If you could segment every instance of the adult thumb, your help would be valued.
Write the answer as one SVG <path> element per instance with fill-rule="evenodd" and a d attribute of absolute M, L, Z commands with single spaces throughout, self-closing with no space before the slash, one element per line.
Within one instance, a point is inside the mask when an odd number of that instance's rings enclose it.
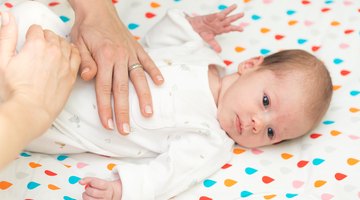
<path fill-rule="evenodd" d="M 11 13 L 7 12 L 1 12 L 1 18 L 0 39 L 0 60 L 1 64 L 7 64 L 7 63 L 14 54 L 15 52 L 17 40 L 17 36 L 18 32 L 17 31 L 17 27 L 14 16 Z"/>

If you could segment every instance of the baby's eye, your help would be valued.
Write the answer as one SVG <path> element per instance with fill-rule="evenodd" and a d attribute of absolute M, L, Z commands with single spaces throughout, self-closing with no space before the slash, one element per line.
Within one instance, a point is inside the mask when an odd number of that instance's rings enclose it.
<path fill-rule="evenodd" d="M 263 101 L 263 105 L 266 109 L 270 104 L 270 100 L 269 97 L 265 94 L 263 96 L 262 103 Z"/>
<path fill-rule="evenodd" d="M 275 134 L 273 129 L 272 128 L 268 128 L 267 130 L 267 134 L 270 140 L 273 139 L 273 138 Z"/>

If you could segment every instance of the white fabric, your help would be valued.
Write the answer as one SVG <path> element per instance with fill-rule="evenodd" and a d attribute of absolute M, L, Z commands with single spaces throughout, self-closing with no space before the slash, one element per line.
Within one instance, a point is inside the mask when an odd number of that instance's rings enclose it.
<path fill-rule="evenodd" d="M 132 85 L 130 88 L 130 100 L 131 134 L 127 136 L 122 136 L 115 131 L 108 131 L 101 127 L 96 107 L 94 86 L 94 82 L 85 82 L 78 78 L 72 93 L 63 111 L 55 121 L 52 128 L 43 136 L 29 145 L 26 149 L 31 151 L 47 153 L 75 153 L 85 151 L 114 157 L 141 158 L 153 158 L 143 164 L 125 164 L 117 167 L 123 186 L 122 199 L 167 199 L 178 194 L 212 174 L 231 158 L 233 142 L 220 127 L 216 119 L 216 106 L 209 88 L 208 71 L 208 64 L 213 63 L 220 65 L 221 63 L 216 54 L 202 43 L 201 39 L 194 33 L 181 12 L 175 10 L 170 12 L 164 20 L 150 32 L 146 40 L 150 53 L 161 70 L 166 81 L 164 85 L 160 87 L 150 84 L 153 98 L 154 115 L 150 118 L 141 117 L 136 93 Z M 50 10 L 35 3 L 29 2 L 21 7 L 21 12 L 13 11 L 20 23 L 20 27 L 31 23 L 21 16 L 41 16 L 41 18 L 34 17 L 29 19 L 44 19 L 36 22 L 41 24 L 43 20 L 50 24 L 57 24 L 47 20 L 54 20 L 53 14 Z"/>

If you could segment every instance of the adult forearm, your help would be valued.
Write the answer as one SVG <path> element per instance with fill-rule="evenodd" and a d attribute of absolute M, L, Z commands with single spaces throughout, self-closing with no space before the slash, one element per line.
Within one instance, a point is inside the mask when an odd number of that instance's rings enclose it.
<path fill-rule="evenodd" d="M 40 135 L 51 125 L 51 121 L 47 113 L 41 109 L 35 108 L 33 106 L 25 104 L 24 103 L 14 99 L 12 99 L 0 105 L 0 150 L 1 154 L 0 161 L 0 169 L 10 162 L 15 159 L 19 152 L 33 139 Z"/>
<path fill-rule="evenodd" d="M 114 11 L 110 13 L 117 14 L 116 10 L 111 0 L 68 0 L 69 3 L 73 9 L 75 13 L 76 20 L 79 19 L 83 20 L 81 19 L 87 18 L 92 16 L 97 17 L 101 16 L 103 12 L 109 12 L 109 10 Z"/>

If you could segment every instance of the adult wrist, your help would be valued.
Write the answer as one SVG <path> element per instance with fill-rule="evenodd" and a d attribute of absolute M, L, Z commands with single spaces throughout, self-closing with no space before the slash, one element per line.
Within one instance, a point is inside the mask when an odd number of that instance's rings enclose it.
<path fill-rule="evenodd" d="M 97 18 L 102 15 L 102 12 L 108 12 L 112 10 L 116 11 L 114 6 L 111 0 L 68 0 L 69 3 L 73 9 L 75 14 L 75 20 L 79 20 L 81 21 L 85 19 L 94 17 Z"/>
<path fill-rule="evenodd" d="M 20 132 L 28 132 L 29 130 L 33 130 L 33 133 L 29 134 L 30 138 L 28 139 L 33 139 L 33 136 L 37 137 L 40 133 L 41 134 L 49 128 L 54 119 L 53 113 L 50 113 L 44 106 L 46 105 L 40 105 L 36 102 L 32 102 L 32 100 L 21 95 L 17 95 L 9 99 L 5 104 L 8 109 L 6 110 L 11 121 L 13 121 L 15 127 L 19 124 L 23 124 L 29 127 L 24 127 L 18 126 Z M 25 130 L 20 130 L 23 128 Z"/>

